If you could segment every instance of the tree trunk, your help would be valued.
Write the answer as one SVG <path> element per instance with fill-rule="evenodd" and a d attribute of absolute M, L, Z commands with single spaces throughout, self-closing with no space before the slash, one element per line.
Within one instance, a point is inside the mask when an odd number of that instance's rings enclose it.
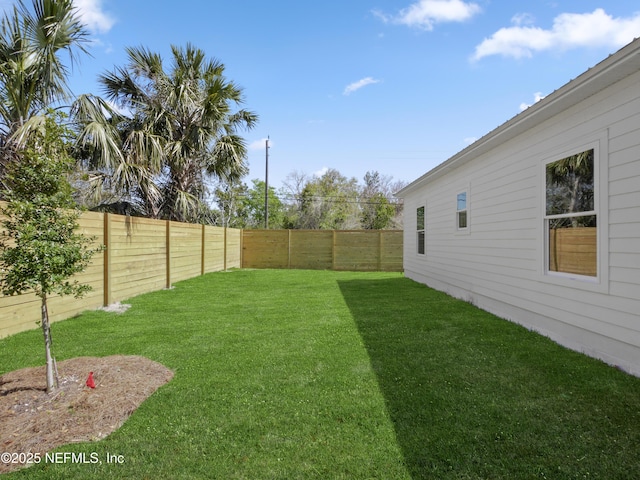
<path fill-rule="evenodd" d="M 50 328 L 47 305 L 47 298 L 46 293 L 41 293 L 41 312 L 42 316 L 41 320 L 45 346 L 46 368 L 46 377 L 47 383 L 46 392 L 50 393 L 54 391 L 56 387 L 54 379 L 54 362 L 51 351 L 51 346 L 52 344 Z"/>

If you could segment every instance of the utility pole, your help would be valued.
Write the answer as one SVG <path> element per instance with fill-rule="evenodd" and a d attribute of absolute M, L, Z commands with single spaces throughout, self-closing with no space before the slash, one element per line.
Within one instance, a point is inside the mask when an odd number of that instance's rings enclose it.
<path fill-rule="evenodd" d="M 265 229 L 268 229 L 268 215 L 269 217 L 268 208 L 268 171 L 269 149 L 269 136 L 265 142 L 265 149 L 266 153 L 265 160 Z"/>

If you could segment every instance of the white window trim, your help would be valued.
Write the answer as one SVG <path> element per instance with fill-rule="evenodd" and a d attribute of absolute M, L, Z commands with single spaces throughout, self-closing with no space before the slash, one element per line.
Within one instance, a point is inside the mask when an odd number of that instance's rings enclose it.
<path fill-rule="evenodd" d="M 541 236 L 539 244 L 542 248 L 540 258 L 540 276 L 546 283 L 597 292 L 608 293 L 609 289 L 609 242 L 608 233 L 609 229 L 608 206 L 608 131 L 606 130 L 597 135 L 590 136 L 590 140 L 577 141 L 546 154 L 541 162 L 540 175 L 540 184 L 541 200 L 540 204 Z M 548 164 L 590 149 L 594 149 L 594 210 L 590 212 L 581 212 L 575 215 L 581 216 L 595 214 L 597 219 L 597 277 L 549 270 L 549 250 L 548 219 L 555 216 L 546 214 L 546 168 Z"/>
<path fill-rule="evenodd" d="M 454 226 L 456 234 L 469 234 L 471 229 L 471 198 L 470 185 L 467 185 L 463 188 L 457 190 L 454 199 L 455 203 L 455 207 Z M 458 196 L 463 193 L 466 194 L 466 208 L 463 210 L 458 210 L 457 206 Z M 463 211 L 467 212 L 466 213 L 466 227 L 459 227 L 459 221 L 458 214 Z"/>
<path fill-rule="evenodd" d="M 421 204 L 416 207 L 416 227 L 415 231 L 416 247 L 416 255 L 422 257 L 426 256 L 427 248 L 426 234 L 427 230 L 427 211 L 426 204 Z M 418 229 L 417 220 L 417 211 L 421 208 L 423 208 L 423 229 L 421 230 Z M 424 239 L 424 252 L 422 253 L 419 252 L 419 233 L 423 231 Z"/>

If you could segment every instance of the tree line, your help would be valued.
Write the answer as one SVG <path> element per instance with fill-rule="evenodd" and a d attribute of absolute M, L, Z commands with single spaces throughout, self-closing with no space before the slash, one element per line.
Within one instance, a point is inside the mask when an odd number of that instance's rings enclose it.
<path fill-rule="evenodd" d="M 214 190 L 213 204 L 210 215 L 213 224 L 246 229 L 272 228 L 293 229 L 332 229 L 341 230 L 364 229 L 402 229 L 402 204 L 392 195 L 405 184 L 375 171 L 366 172 L 361 184 L 356 178 L 348 178 L 335 169 L 329 169 L 321 175 L 309 175 L 296 171 L 289 173 L 280 189 L 268 186 L 268 217 L 266 222 L 265 181 L 253 179 L 251 186 L 240 181 L 219 183 Z"/>

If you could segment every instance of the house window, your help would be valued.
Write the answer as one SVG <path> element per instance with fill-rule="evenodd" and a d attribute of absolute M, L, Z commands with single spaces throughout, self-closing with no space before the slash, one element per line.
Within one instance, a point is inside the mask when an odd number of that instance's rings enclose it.
<path fill-rule="evenodd" d="M 462 230 L 466 229 L 468 225 L 468 217 L 467 196 L 467 192 L 464 192 L 457 194 L 456 221 L 457 229 Z"/>
<path fill-rule="evenodd" d="M 547 271 L 595 277 L 597 276 L 597 218 L 594 182 L 594 150 L 590 149 L 550 163 L 546 164 L 546 200 L 545 225 L 547 236 L 546 248 L 547 262 Z"/>
<path fill-rule="evenodd" d="M 425 254 L 426 241 L 425 230 L 425 206 L 417 207 L 416 215 L 417 225 L 417 254 Z"/>

